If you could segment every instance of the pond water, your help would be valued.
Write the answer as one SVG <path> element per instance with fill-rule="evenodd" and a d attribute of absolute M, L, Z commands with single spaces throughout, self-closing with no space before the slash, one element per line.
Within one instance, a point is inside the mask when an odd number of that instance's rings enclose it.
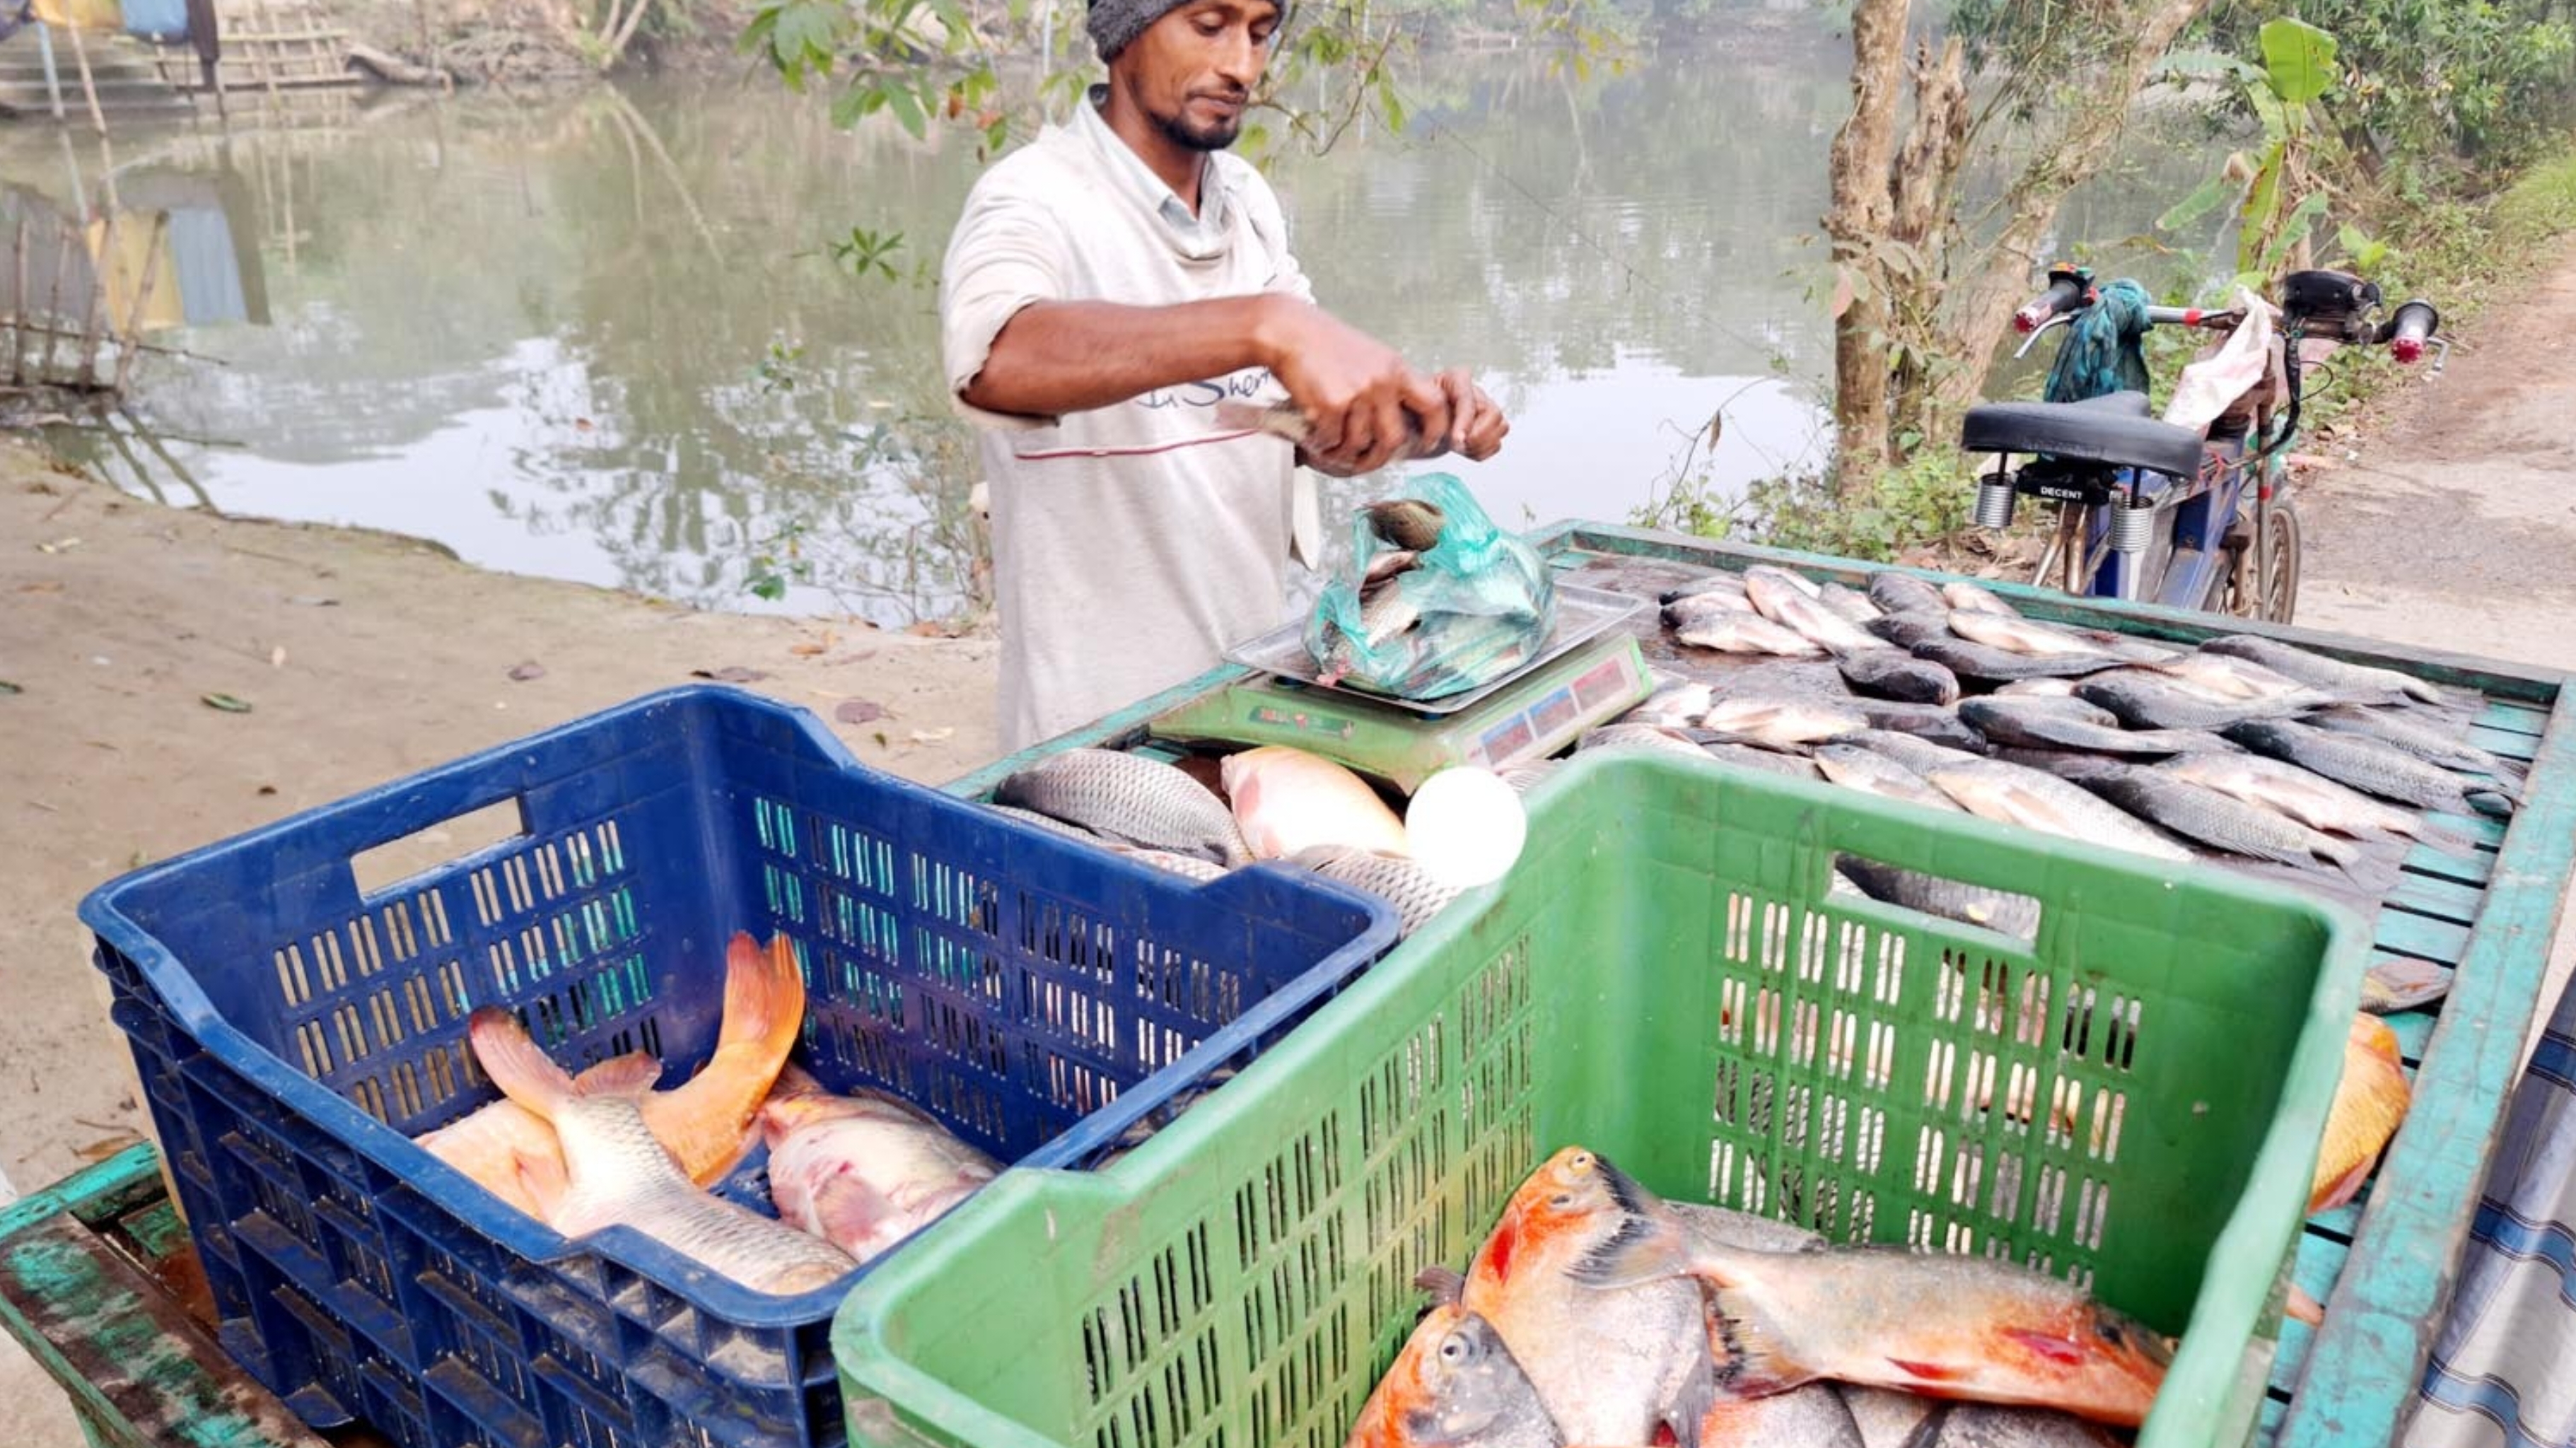
<path fill-rule="evenodd" d="M 110 144 L 33 125 L 0 133 L 0 193 L 19 211 L 170 217 L 155 340 L 219 362 L 156 358 L 143 370 L 130 421 L 57 429 L 55 441 L 135 493 L 231 513 L 365 525 L 431 538 L 477 565 L 623 587 L 708 608 L 859 612 L 885 624 L 953 613 L 968 600 L 979 542 L 962 500 L 971 469 L 938 392 L 931 270 L 979 161 L 957 135 L 918 144 L 889 125 L 845 131 L 762 75 L 644 80 L 541 100 L 405 95 L 297 125 L 120 131 Z M 1282 148 L 1266 165 L 1290 212 L 1294 243 L 1325 304 L 1427 365 L 1471 365 L 1514 420 L 1503 456 L 1460 471 L 1502 523 L 1624 518 L 1655 495 L 1716 411 L 1723 436 L 1697 458 L 1721 491 L 1819 460 L 1831 341 L 1811 235 L 1825 206 L 1824 155 L 1846 105 L 1844 45 L 1819 28 L 1761 53 L 1667 45 L 1630 72 L 1575 83 L 1526 56 L 1452 58 L 1406 87 L 1415 115 L 1403 136 L 1352 132 L 1321 157 Z M 2136 231 L 2207 166 L 2133 143 L 2141 159 L 2069 208 L 2069 236 L 2113 239 Z M 854 225 L 903 234 L 894 280 L 852 280 L 826 248 Z M 2135 184 L 2139 166 L 2175 172 L 2168 182 Z"/>

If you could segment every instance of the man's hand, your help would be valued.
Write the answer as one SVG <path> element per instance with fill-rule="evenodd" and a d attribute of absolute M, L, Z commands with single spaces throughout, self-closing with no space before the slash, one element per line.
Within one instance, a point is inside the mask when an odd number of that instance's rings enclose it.
<path fill-rule="evenodd" d="M 1429 458 L 1451 451 L 1478 462 L 1488 459 L 1498 451 L 1510 425 L 1498 405 L 1474 383 L 1466 368 L 1454 368 L 1441 371 L 1434 380 L 1449 404 L 1450 424 L 1445 433 L 1427 436 L 1417 457 Z"/>
<path fill-rule="evenodd" d="M 1272 371 L 1307 417 L 1309 432 L 1302 450 L 1306 464 L 1340 477 L 1376 470 L 1452 431 L 1451 396 L 1440 384 L 1415 372 L 1396 351 L 1309 304 L 1277 297 L 1263 343 Z"/>

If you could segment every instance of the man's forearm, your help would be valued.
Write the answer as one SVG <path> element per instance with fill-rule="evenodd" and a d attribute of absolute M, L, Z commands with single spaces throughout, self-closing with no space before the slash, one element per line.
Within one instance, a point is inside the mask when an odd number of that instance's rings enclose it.
<path fill-rule="evenodd" d="M 1049 417 L 1113 405 L 1161 388 L 1227 375 L 1247 367 L 1271 365 L 1286 298 L 1257 295 L 1157 306 L 1131 306 L 1100 302 L 1038 302 L 1020 310 L 1001 329 L 980 372 L 961 392 L 966 402 L 999 413 Z"/>

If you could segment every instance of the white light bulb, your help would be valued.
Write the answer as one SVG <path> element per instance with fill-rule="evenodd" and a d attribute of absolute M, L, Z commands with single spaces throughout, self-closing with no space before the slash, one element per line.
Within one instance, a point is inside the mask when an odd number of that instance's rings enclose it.
<path fill-rule="evenodd" d="M 1446 887 L 1465 889 L 1491 882 L 1506 873 L 1521 853 L 1527 835 L 1527 818 L 1520 796 L 1494 773 L 1478 767 L 1460 765 L 1431 776 L 1414 794 L 1404 815 L 1409 851 L 1416 863 Z"/>

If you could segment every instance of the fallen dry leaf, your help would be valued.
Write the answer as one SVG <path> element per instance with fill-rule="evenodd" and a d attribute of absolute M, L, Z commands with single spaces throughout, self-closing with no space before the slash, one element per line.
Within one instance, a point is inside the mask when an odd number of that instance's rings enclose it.
<path fill-rule="evenodd" d="M 834 719 L 840 723 L 856 725 L 868 723 L 886 717 L 886 711 L 883 706 L 872 701 L 861 699 L 850 699 L 839 704 L 834 711 Z"/>
<path fill-rule="evenodd" d="M 227 693 L 213 692 L 201 696 L 201 702 L 222 712 L 241 713 L 252 712 L 253 706 L 249 702 Z"/>
<path fill-rule="evenodd" d="M 544 677 L 547 671 L 542 665 L 534 661 L 525 661 L 508 670 L 508 676 L 512 681 L 523 682 L 532 681 Z"/>
<path fill-rule="evenodd" d="M 746 684 L 768 679 L 772 676 L 764 671 L 736 665 L 710 670 L 701 669 L 691 671 L 691 676 L 719 682 Z"/>

